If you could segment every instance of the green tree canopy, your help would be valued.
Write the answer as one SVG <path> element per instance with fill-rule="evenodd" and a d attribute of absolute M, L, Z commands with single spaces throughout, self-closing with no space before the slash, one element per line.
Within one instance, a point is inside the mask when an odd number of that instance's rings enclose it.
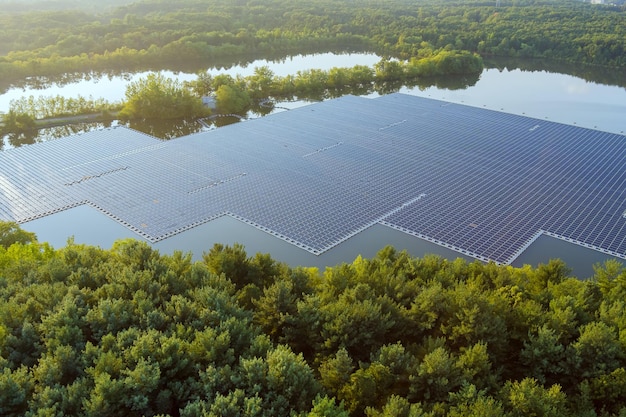
<path fill-rule="evenodd" d="M 226 114 L 233 113 L 239 114 L 241 113 L 245 113 L 251 104 L 251 100 L 247 91 L 240 87 L 234 84 L 231 85 L 225 84 L 219 86 L 215 92 L 217 107 L 221 112 Z"/>
<path fill-rule="evenodd" d="M 616 417 L 625 414 L 626 360 L 624 300 L 616 299 L 615 282 L 622 268 L 608 264 L 595 280 L 581 281 L 567 275 L 567 269 L 559 262 L 537 268 L 451 261 L 432 256 L 415 258 L 387 247 L 374 257 L 332 267 L 320 274 L 315 268 L 291 268 L 265 255 L 248 256 L 242 246 L 215 245 L 199 262 L 187 254 L 162 255 L 144 242 L 128 239 L 116 242 L 110 250 L 72 243 L 58 250 L 34 241 L 0 246 L 0 414 L 8 416 L 64 415 L 97 416 L 321 416 L 507 416 L 576 416 Z"/>
<path fill-rule="evenodd" d="M 18 224 L 14 222 L 0 221 L 0 246 L 7 248 L 15 243 L 27 244 L 32 242 L 36 242 L 37 239 L 34 233 L 23 230 Z"/>
<path fill-rule="evenodd" d="M 147 76 L 129 84 L 125 93 L 126 100 L 119 116 L 123 118 L 135 119 L 170 119 L 197 118 L 208 114 L 208 109 L 203 107 L 200 97 L 195 95 L 178 81 L 170 79 L 159 73 L 152 73 Z"/>

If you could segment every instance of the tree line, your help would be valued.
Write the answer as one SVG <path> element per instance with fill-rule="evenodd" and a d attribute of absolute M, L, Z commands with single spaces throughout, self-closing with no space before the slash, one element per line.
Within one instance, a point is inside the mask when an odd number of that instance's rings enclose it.
<path fill-rule="evenodd" d="M 27 77 L 118 69 L 134 70 L 185 62 L 205 63 L 227 58 L 234 62 L 244 56 L 264 57 L 342 48 L 364 50 L 408 60 L 423 48 L 464 50 L 492 56 L 544 58 L 624 68 L 626 64 L 626 13 L 623 6 L 597 7 L 577 1 L 515 0 L 502 2 L 498 8 L 496 2 L 470 1 L 455 4 L 432 0 L 416 4 L 410 0 L 342 2 L 326 0 L 211 1 L 185 0 L 167 4 L 161 1 L 145 0 L 108 10 L 92 13 L 82 10 L 11 12 L 0 13 L 0 80 L 17 82 Z"/>
<path fill-rule="evenodd" d="M 85 416 L 372 416 L 622 416 L 626 411 L 626 269 L 616 260 L 595 267 L 595 275 L 586 281 L 569 276 L 567 266 L 557 259 L 541 266 L 518 268 L 428 256 L 417 259 L 387 246 L 371 259 L 360 258 L 319 272 L 316 268 L 290 267 L 260 253 L 249 257 L 242 246 L 215 245 L 197 261 L 180 251 L 167 256 L 136 240 L 120 240 L 110 250 L 70 242 L 57 250 L 11 223 L 0 222 L 0 414 L 4 416 L 68 415 Z"/>
<path fill-rule="evenodd" d="M 117 103 L 110 103 L 106 100 L 101 98 L 94 99 L 92 96 L 86 97 L 80 95 L 76 97 L 52 96 L 44 96 L 36 97 L 30 96 L 11 100 L 9 107 L 9 114 L 13 113 L 14 115 L 24 114 L 30 116 L 33 120 L 40 119 L 59 118 L 61 117 L 90 114 L 113 111 L 120 105 Z"/>
<path fill-rule="evenodd" d="M 274 101 L 299 99 L 318 100 L 348 94 L 367 94 L 374 91 L 384 93 L 395 91 L 404 85 L 431 85 L 437 82 L 437 76 L 448 75 L 465 75 L 477 77 L 483 68 L 482 60 L 478 55 L 465 52 L 441 50 L 434 52 L 430 51 L 408 61 L 401 61 L 384 58 L 372 68 L 361 64 L 351 68 L 334 67 L 327 71 L 316 69 L 299 71 L 294 75 L 278 77 L 267 67 L 256 67 L 253 75 L 245 77 L 223 74 L 212 76 L 207 72 L 199 73 L 196 80 L 184 83 L 166 77 L 159 73 L 154 73 L 128 84 L 124 101 L 116 103 L 90 97 L 66 98 L 62 96 L 38 97 L 31 96 L 11 100 L 9 112 L 1 116 L 0 134 L 18 134 L 38 128 L 37 120 L 97 114 L 100 120 L 120 119 L 125 120 L 151 119 L 156 120 L 191 120 L 208 116 L 211 111 L 202 105 L 202 96 L 214 96 L 220 113 L 237 113 L 244 114 L 251 109 L 262 115 L 272 111 Z"/>

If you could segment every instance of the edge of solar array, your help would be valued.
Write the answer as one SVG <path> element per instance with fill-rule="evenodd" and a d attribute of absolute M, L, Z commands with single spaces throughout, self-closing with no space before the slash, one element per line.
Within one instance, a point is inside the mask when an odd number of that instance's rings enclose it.
<path fill-rule="evenodd" d="M 622 259 L 626 260 L 626 254 L 624 254 L 606 249 L 574 239 L 548 231 L 542 231 L 545 235 L 577 245 L 586 248 L 594 250 L 609 255 Z"/>
<path fill-rule="evenodd" d="M 499 265 L 503 265 L 504 263 L 496 261 L 475 253 L 466 249 L 461 248 L 457 246 L 447 243 L 423 234 L 418 232 L 413 231 L 386 221 L 381 221 L 380 224 L 384 225 L 393 229 L 418 238 L 425 240 L 429 242 L 465 255 L 487 263 L 489 262 L 493 262 Z"/>

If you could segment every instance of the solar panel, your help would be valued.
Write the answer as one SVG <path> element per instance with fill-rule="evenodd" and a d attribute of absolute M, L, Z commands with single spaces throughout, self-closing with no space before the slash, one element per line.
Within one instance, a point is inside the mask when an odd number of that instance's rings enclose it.
<path fill-rule="evenodd" d="M 125 128 L 114 128 L 0 152 L 0 218 L 23 222 L 81 204 L 92 205 L 153 243 L 227 214 L 317 255 L 324 252 L 367 228 L 379 223 L 488 262 L 510 263 L 540 235 L 544 233 L 626 259 L 626 173 L 622 166 L 626 156 L 626 140 L 624 136 L 408 95 L 396 94 L 371 99 L 349 96 L 165 142 Z"/>

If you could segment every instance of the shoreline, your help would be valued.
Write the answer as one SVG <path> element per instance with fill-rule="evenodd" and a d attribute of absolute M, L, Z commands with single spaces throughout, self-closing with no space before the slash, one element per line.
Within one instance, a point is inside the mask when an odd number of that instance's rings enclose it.
<path fill-rule="evenodd" d="M 84 114 L 80 115 L 64 116 L 40 119 L 35 119 L 36 129 L 41 129 L 51 127 L 63 126 L 68 124 L 90 122 L 103 122 L 116 120 L 119 112 L 114 112 Z"/>

